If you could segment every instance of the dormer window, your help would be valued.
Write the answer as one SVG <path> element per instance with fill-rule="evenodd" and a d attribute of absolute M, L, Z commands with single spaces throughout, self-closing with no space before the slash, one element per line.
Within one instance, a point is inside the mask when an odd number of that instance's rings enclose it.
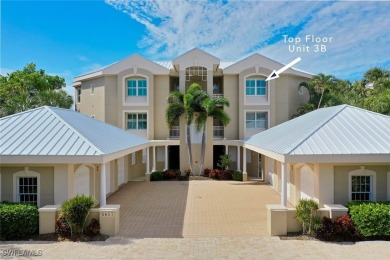
<path fill-rule="evenodd" d="M 267 86 L 266 82 L 264 78 L 249 78 L 247 79 L 246 80 L 246 95 L 249 96 L 266 96 L 267 94 Z"/>
<path fill-rule="evenodd" d="M 130 96 L 147 96 L 147 80 L 143 78 L 139 78 L 135 79 L 132 78 L 127 80 L 127 95 Z"/>

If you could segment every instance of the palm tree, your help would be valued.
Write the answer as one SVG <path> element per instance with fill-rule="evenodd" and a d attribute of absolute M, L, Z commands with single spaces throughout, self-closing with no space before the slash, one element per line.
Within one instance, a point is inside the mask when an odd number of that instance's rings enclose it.
<path fill-rule="evenodd" d="M 191 172 L 193 172 L 192 142 L 191 139 L 191 125 L 194 119 L 195 113 L 201 112 L 202 108 L 202 101 L 206 98 L 207 94 L 206 92 L 202 90 L 201 86 L 197 84 L 192 84 L 187 90 L 186 94 L 182 94 L 181 92 L 177 91 L 171 92 L 168 97 L 169 106 L 167 107 L 166 114 L 166 120 L 170 129 L 171 129 L 174 123 L 183 115 L 185 116 L 186 126 L 186 131 L 187 147 L 189 160 L 189 164 Z"/>
<path fill-rule="evenodd" d="M 208 94 L 202 102 L 202 111 L 199 115 L 196 120 L 196 125 L 198 132 L 203 127 L 202 133 L 201 156 L 199 170 L 199 175 L 201 175 L 203 168 L 205 155 L 206 129 L 206 123 L 208 117 L 212 117 L 220 120 L 223 126 L 227 126 L 230 121 L 230 117 L 223 109 L 224 106 L 228 106 L 230 105 L 229 101 L 225 98 L 221 97 L 213 99 Z"/>
<path fill-rule="evenodd" d="M 335 83 L 335 79 L 334 76 L 330 75 L 326 75 L 322 73 L 319 74 L 314 76 L 312 80 L 312 82 L 317 93 L 321 94 L 317 109 L 320 108 L 321 104 L 324 94 L 325 91 L 331 87 Z"/>

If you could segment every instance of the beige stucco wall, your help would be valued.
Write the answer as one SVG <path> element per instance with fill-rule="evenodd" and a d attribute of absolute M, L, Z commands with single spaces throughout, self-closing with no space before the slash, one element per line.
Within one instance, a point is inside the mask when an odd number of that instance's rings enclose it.
<path fill-rule="evenodd" d="M 40 206 L 51 205 L 54 203 L 54 167 L 50 166 L 30 166 L 26 165 L 29 171 L 35 172 L 40 174 L 40 203 L 39 201 Z M 20 172 L 25 170 L 25 167 L 15 166 L 0 166 L 1 180 L 1 200 L 14 201 L 14 185 L 15 185 L 13 177 L 15 173 Z"/>
<path fill-rule="evenodd" d="M 105 102 L 104 106 L 105 110 L 105 122 L 119 127 L 117 113 L 118 115 L 118 103 L 121 103 L 117 100 L 118 92 L 117 81 L 117 77 L 113 76 L 105 76 L 104 80 L 105 84 L 104 90 L 105 92 Z"/>
<path fill-rule="evenodd" d="M 105 97 L 105 80 L 103 76 L 99 78 L 83 81 L 81 85 L 81 103 L 76 103 L 76 107 L 84 114 L 90 116 L 94 115 L 95 118 L 100 120 L 104 122 L 105 120 L 105 101 L 104 103 Z M 91 84 L 95 84 L 95 90 L 92 96 L 91 89 Z"/>
<path fill-rule="evenodd" d="M 231 119 L 230 123 L 225 127 L 225 131 L 224 133 L 225 137 L 229 140 L 237 140 L 239 137 L 239 113 L 238 109 L 239 105 L 239 97 L 238 93 L 239 91 L 238 86 L 239 88 L 238 75 L 225 75 L 223 78 L 223 85 L 224 97 L 228 99 L 230 103 L 230 107 L 225 107 L 224 109 Z"/>
<path fill-rule="evenodd" d="M 129 181 L 140 178 L 144 177 L 146 172 L 146 164 L 144 163 L 142 163 L 142 151 L 137 151 L 136 154 L 136 162 L 133 166 L 132 163 L 131 154 L 129 157 L 128 155 L 128 160 L 126 158 L 126 161 L 128 161 L 128 178 Z"/>
<path fill-rule="evenodd" d="M 337 166 L 337 164 L 334 168 L 334 197 L 335 203 L 345 205 L 349 200 L 349 184 L 348 173 L 352 171 L 360 169 L 360 165 L 353 165 Z M 376 172 L 376 191 L 375 193 L 376 197 L 376 201 L 387 201 L 387 173 L 390 172 L 390 165 L 364 165 L 366 170 L 371 170 Z"/>
<path fill-rule="evenodd" d="M 163 140 L 169 138 L 169 129 L 166 122 L 165 115 L 166 109 L 168 105 L 167 100 L 169 93 L 169 75 L 163 76 L 155 76 L 155 86 L 154 93 L 155 97 L 154 108 L 154 126 L 155 124 L 154 133 L 154 138 L 158 140 Z"/>

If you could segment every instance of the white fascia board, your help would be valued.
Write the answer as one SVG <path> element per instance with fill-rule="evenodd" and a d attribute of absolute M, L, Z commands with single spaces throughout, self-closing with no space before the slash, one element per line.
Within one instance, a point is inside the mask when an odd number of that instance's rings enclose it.
<path fill-rule="evenodd" d="M 343 155 L 339 155 L 285 155 L 285 162 L 290 163 L 303 163 L 301 162 L 308 163 L 381 163 L 390 164 L 390 154 L 365 154 Z"/>
<path fill-rule="evenodd" d="M 98 71 L 83 75 L 79 76 L 74 78 L 74 82 L 81 81 L 93 78 L 99 77 L 103 75 L 103 70 L 99 71 Z"/>
<path fill-rule="evenodd" d="M 54 155 L 38 155 L 40 156 L 34 155 L 2 155 L 1 158 L 0 164 L 17 164 L 21 165 L 26 164 L 75 164 L 82 163 L 99 164 L 103 163 L 103 155 L 92 155 L 86 156 L 80 155 L 76 156 Z"/>
<path fill-rule="evenodd" d="M 180 140 L 178 140 L 174 139 L 176 140 L 171 139 L 173 140 L 167 139 L 169 140 L 150 140 L 149 143 L 149 147 L 157 146 L 174 145 L 180 145 Z"/>
<path fill-rule="evenodd" d="M 76 81 L 72 83 L 72 86 L 75 87 L 81 86 L 82 82 L 81 84 L 81 81 Z"/>
<path fill-rule="evenodd" d="M 286 162 L 286 160 L 285 155 L 276 153 L 271 151 L 267 150 L 251 145 L 248 144 L 244 144 L 243 147 L 251 150 L 261 154 L 266 155 L 266 156 L 281 162 Z"/>
<path fill-rule="evenodd" d="M 149 143 L 146 143 L 141 145 L 127 149 L 117 152 L 105 155 L 103 159 L 103 163 L 106 163 L 116 159 L 121 158 L 127 155 L 146 148 L 149 146 Z"/>

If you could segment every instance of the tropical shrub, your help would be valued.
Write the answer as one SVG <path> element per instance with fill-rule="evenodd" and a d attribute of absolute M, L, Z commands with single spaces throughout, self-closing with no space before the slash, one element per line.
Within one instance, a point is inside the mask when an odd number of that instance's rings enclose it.
<path fill-rule="evenodd" d="M 179 178 L 179 177 L 181 174 L 182 173 L 178 170 L 168 170 L 164 172 L 164 177 L 162 177 L 166 180 L 170 180 Z"/>
<path fill-rule="evenodd" d="M 235 171 L 234 173 L 233 171 L 232 178 L 233 180 L 238 181 L 242 181 L 243 179 L 243 173 L 239 171 Z"/>
<path fill-rule="evenodd" d="M 215 177 L 216 175 L 216 171 L 217 170 L 213 169 L 209 171 L 209 177 L 215 179 L 213 178 L 217 178 Z"/>
<path fill-rule="evenodd" d="M 13 239 L 24 238 L 30 235 L 35 233 L 38 229 L 39 225 L 39 215 L 37 206 L 30 204 L 17 203 L 9 202 L 0 203 L 0 239 Z"/>
<path fill-rule="evenodd" d="M 348 214 L 340 217 L 333 221 L 329 217 L 324 217 L 320 226 L 317 231 L 317 237 L 323 240 L 330 241 L 357 241 L 361 239 L 360 233 L 357 230 L 353 222 Z"/>
<path fill-rule="evenodd" d="M 319 207 L 318 203 L 313 200 L 301 199 L 298 204 L 296 208 L 296 217 L 298 221 L 302 226 L 303 234 L 315 235 L 318 228 L 321 222 L 321 218 L 319 217 L 317 212 L 319 208 Z"/>
<path fill-rule="evenodd" d="M 55 227 L 55 231 L 59 236 L 64 238 L 66 237 L 70 237 L 71 235 L 71 229 L 68 223 L 62 215 L 63 214 L 60 214 L 56 221 Z"/>
<path fill-rule="evenodd" d="M 226 170 L 229 169 L 230 164 L 231 166 L 232 161 L 230 157 L 230 154 L 220 155 L 220 160 L 217 164 L 217 166 L 221 168 L 222 170 Z"/>
<path fill-rule="evenodd" d="M 386 203 L 374 202 L 366 202 L 362 203 L 350 203 L 347 205 L 349 209 L 349 213 L 353 222 L 354 222 L 361 235 L 365 237 L 373 237 L 377 238 L 388 237 L 390 236 L 390 204 Z"/>
<path fill-rule="evenodd" d="M 69 225 L 71 231 L 71 235 L 80 235 L 83 233 L 85 224 L 89 213 L 89 211 L 96 202 L 95 198 L 91 196 L 83 195 L 78 195 L 73 198 L 64 202 L 61 207 L 61 213 L 64 218 Z"/>
<path fill-rule="evenodd" d="M 150 175 L 150 181 L 159 181 L 163 179 L 164 178 L 164 174 L 163 172 L 159 172 L 155 171 L 157 172 L 152 172 Z"/>
<path fill-rule="evenodd" d="M 234 179 L 232 177 L 234 171 L 232 170 L 224 170 L 219 174 L 221 174 L 219 179 L 226 180 L 230 180 Z"/>
<path fill-rule="evenodd" d="M 100 228 L 101 228 L 100 224 L 98 220 L 94 218 L 92 218 L 90 224 L 86 227 L 85 231 L 86 231 L 85 233 L 90 236 L 94 236 L 100 233 Z"/>
<path fill-rule="evenodd" d="M 206 168 L 205 170 L 204 168 L 204 174 L 202 174 L 206 177 L 210 177 L 209 176 L 210 169 Z"/>

